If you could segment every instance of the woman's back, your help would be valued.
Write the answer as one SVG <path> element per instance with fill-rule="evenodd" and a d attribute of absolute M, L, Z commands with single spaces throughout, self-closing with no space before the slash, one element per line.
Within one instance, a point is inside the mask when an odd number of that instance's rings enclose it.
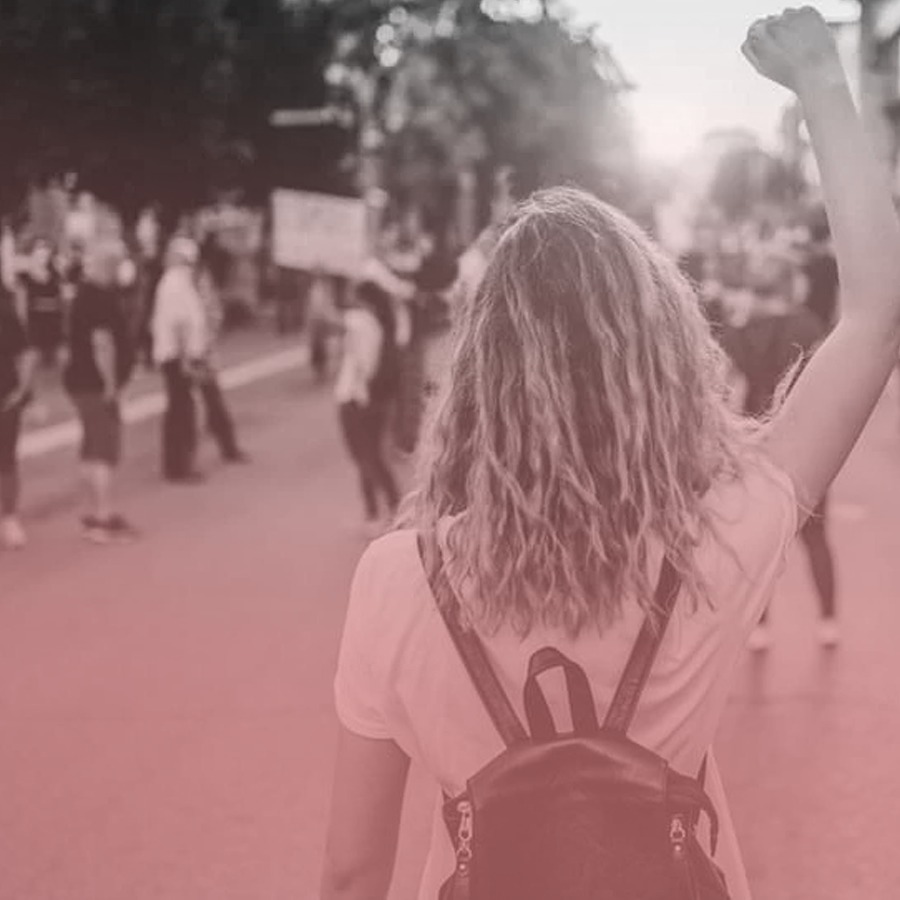
<path fill-rule="evenodd" d="M 883 176 L 868 151 L 830 30 L 819 14 L 809 8 L 762 21 L 752 28 L 743 52 L 764 75 L 799 92 L 819 162 L 845 288 L 841 319 L 767 426 L 738 421 L 728 412 L 726 368 L 690 286 L 665 256 L 622 214 L 577 191 L 556 189 L 536 195 L 517 209 L 503 231 L 477 295 L 461 309 L 448 383 L 423 448 L 419 477 L 402 531 L 374 545 L 359 564 L 335 686 L 343 727 L 324 886 L 325 898 L 386 897 L 410 757 L 422 760 L 446 790 L 456 790 L 502 748 L 444 630 L 415 554 L 414 532 L 446 527 L 445 569 L 515 703 L 523 683 L 525 662 L 533 649 L 548 642 L 568 652 L 589 672 L 600 708 L 608 703 L 643 614 L 652 612 L 653 585 L 664 553 L 683 581 L 674 616 L 632 734 L 686 773 L 696 770 L 712 738 L 740 650 L 769 597 L 788 543 L 842 466 L 885 385 L 900 350 L 900 231 Z M 735 899 L 748 896 L 732 835 L 721 851 Z M 434 900 L 445 860 L 433 860 L 421 897 Z M 727 811 L 713 768 L 711 789 L 729 835 Z M 438 832 L 435 846 L 449 849 Z"/>
<path fill-rule="evenodd" d="M 483 710 L 434 604 L 417 554 L 415 532 L 402 529 L 371 545 L 357 570 L 335 688 L 338 713 L 346 729 L 374 739 L 390 736 L 409 756 L 423 765 L 450 796 L 458 794 L 472 775 L 503 750 L 502 742 Z M 721 523 L 720 539 L 711 539 L 698 549 L 698 563 L 709 580 L 715 607 L 702 606 L 692 613 L 684 603 L 677 606 L 630 732 L 635 741 L 665 757 L 678 772 L 696 773 L 711 743 L 727 696 L 738 653 L 766 605 L 796 526 L 796 503 L 789 480 L 761 459 L 742 482 L 718 485 L 707 494 L 708 509 Z M 624 603 L 621 618 L 601 634 L 589 628 L 574 637 L 562 629 L 535 628 L 523 639 L 509 629 L 480 636 L 506 692 L 521 716 L 523 686 L 530 656 L 543 646 L 555 646 L 586 671 L 602 719 L 644 617 L 638 603 Z M 745 876 L 714 766 L 710 790 L 724 827 L 716 862 L 725 869 L 734 900 L 744 897 Z M 454 866 L 446 831 L 436 816 L 429 868 L 420 897 L 432 899 Z M 565 722 L 564 693 L 548 691 L 555 715 Z M 652 564 L 655 573 L 661 556 L 655 552 Z M 461 585 L 458 591 L 465 604 L 466 590 Z"/>

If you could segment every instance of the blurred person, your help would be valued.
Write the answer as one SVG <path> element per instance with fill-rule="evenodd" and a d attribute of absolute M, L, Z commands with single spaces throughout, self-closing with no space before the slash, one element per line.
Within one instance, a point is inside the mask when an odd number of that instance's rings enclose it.
<path fill-rule="evenodd" d="M 99 215 L 98 201 L 94 194 L 86 190 L 80 190 L 67 210 L 64 229 L 64 241 L 67 248 L 83 250 L 90 244 L 96 233 Z"/>
<path fill-rule="evenodd" d="M 114 478 L 121 459 L 122 447 L 121 392 L 131 378 L 134 359 L 133 341 L 121 295 L 131 277 L 124 246 L 112 223 L 107 223 L 80 254 L 69 315 L 67 363 L 64 374 L 64 384 L 75 406 L 82 429 L 81 456 L 83 475 L 88 495 L 88 509 L 82 519 L 83 533 L 88 540 L 101 544 L 135 539 L 137 531 L 115 508 L 113 497 Z"/>
<path fill-rule="evenodd" d="M 839 277 L 837 263 L 831 243 L 831 236 L 827 218 L 813 224 L 810 229 L 810 243 L 807 258 L 803 267 L 803 273 L 805 280 L 805 304 L 819 320 L 823 328 L 830 330 L 835 323 L 838 309 Z"/>
<path fill-rule="evenodd" d="M 53 366 L 57 364 L 64 341 L 64 304 L 62 278 L 56 266 L 53 248 L 47 241 L 39 239 L 35 243 L 30 256 L 28 268 L 19 276 L 28 316 L 28 326 L 31 339 L 45 366 Z"/>
<path fill-rule="evenodd" d="M 157 288 L 163 271 L 163 228 L 161 211 L 158 205 L 152 204 L 142 209 L 135 226 L 135 240 L 137 248 L 137 258 L 140 299 L 140 319 L 138 327 L 138 347 L 144 366 L 151 369 L 153 364 L 152 341 L 152 330 L 153 306 Z"/>
<path fill-rule="evenodd" d="M 37 355 L 30 346 L 26 326 L 14 309 L 11 294 L 0 289 L 0 543 L 8 549 L 21 549 L 26 545 L 27 537 L 19 517 L 19 504 L 21 487 L 17 453 L 23 411 L 31 398 Z"/>
<path fill-rule="evenodd" d="M 335 329 L 335 325 L 340 319 L 336 302 L 334 280 L 321 269 L 313 270 L 308 296 L 306 316 L 310 351 L 310 361 L 313 372 L 318 381 L 322 382 L 327 378 L 329 369 L 329 340 Z"/>
<path fill-rule="evenodd" d="M 810 8 L 757 22 L 742 50 L 758 72 L 799 94 L 820 170 L 843 278 L 841 319 L 765 426 L 734 416 L 726 404 L 726 366 L 690 286 L 667 256 L 618 211 L 586 195 L 563 188 L 541 193 L 519 207 L 502 233 L 476 296 L 460 309 L 450 381 L 422 452 L 420 475 L 399 529 L 374 542 L 362 556 L 353 581 L 333 691 L 341 727 L 320 897 L 324 900 L 383 900 L 388 894 L 411 758 L 428 771 L 451 802 L 471 795 L 475 772 L 482 776 L 505 746 L 447 635 L 443 616 L 486 657 L 515 720 L 522 716 L 522 676 L 546 650 L 563 654 L 570 670 L 581 669 L 593 694 L 581 706 L 603 715 L 640 629 L 659 636 L 662 645 L 629 731 L 630 739 L 690 781 L 707 760 L 705 784 L 721 825 L 716 861 L 726 884 L 696 886 L 698 896 L 749 900 L 751 895 L 712 744 L 738 657 L 770 599 L 792 540 L 824 496 L 877 404 L 900 350 L 900 226 L 889 200 L 888 179 L 867 142 L 828 25 Z M 572 842 L 541 842 L 538 856 L 498 841 L 494 857 L 483 843 L 492 823 L 448 803 L 448 835 L 437 808 L 419 900 L 486 898 L 477 873 L 503 857 L 515 861 L 518 898 L 551 897 L 526 880 Z M 672 628 L 662 631 L 654 587 L 664 572 L 674 572 Z M 610 856 L 571 819 L 564 826 L 601 856 L 576 861 L 583 876 Z M 695 854 L 712 847 L 705 821 L 683 827 Z M 550 715 L 565 703 L 561 682 L 543 688 Z M 542 781 L 521 781 L 523 800 L 566 772 L 556 768 Z M 518 722 L 526 748 L 551 751 L 536 726 L 530 736 Z M 658 841 L 680 843 L 685 835 L 661 825 Z M 532 839 L 546 821 L 517 821 Z M 585 884 L 579 898 L 603 894 L 604 883 Z M 672 896 L 671 882 L 658 882 L 652 897 Z M 529 724 L 539 719 L 537 705 L 528 703 Z"/>
<path fill-rule="evenodd" d="M 827 335 L 829 329 L 804 300 L 794 294 L 794 264 L 785 256 L 759 255 L 747 268 L 749 283 L 755 299 L 748 321 L 737 328 L 726 330 L 722 343 L 746 382 L 742 407 L 743 415 L 761 419 L 767 416 L 776 400 L 785 377 L 794 379 Z M 819 604 L 819 637 L 823 646 L 834 646 L 839 640 L 836 612 L 836 583 L 834 559 L 826 530 L 827 492 L 801 529 L 800 536 L 806 552 Z M 767 649 L 772 641 L 767 626 L 768 615 L 764 611 L 759 626 L 751 635 L 748 643 L 751 649 L 759 651 Z"/>
<path fill-rule="evenodd" d="M 203 480 L 195 465 L 197 442 L 197 417 L 193 392 L 194 384 L 209 348 L 209 335 L 206 309 L 195 280 L 195 270 L 199 257 L 199 250 L 192 238 L 176 237 L 171 242 L 166 255 L 166 267 L 157 289 L 152 326 L 154 360 L 163 375 L 167 404 L 162 423 L 162 472 L 166 480 L 178 483 L 195 483 Z"/>
<path fill-rule="evenodd" d="M 396 394 L 399 369 L 395 332 L 394 306 L 388 293 L 379 285 L 371 281 L 363 281 L 354 292 L 352 304 L 343 313 L 343 353 L 334 390 L 345 445 L 358 470 L 364 506 L 366 527 L 370 532 L 381 527 L 383 515 L 393 517 L 399 505 L 399 491 L 393 474 L 384 456 L 384 439 L 390 405 Z"/>
<path fill-rule="evenodd" d="M 240 448 L 237 440 L 235 424 L 218 381 L 215 359 L 215 348 L 222 330 L 224 315 L 221 292 L 215 273 L 215 255 L 211 261 L 204 252 L 207 246 L 206 240 L 200 247 L 194 281 L 202 303 L 205 317 L 207 350 L 203 358 L 194 367 L 196 381 L 206 412 L 207 427 L 217 444 L 223 461 L 227 463 L 249 463 L 249 456 Z"/>

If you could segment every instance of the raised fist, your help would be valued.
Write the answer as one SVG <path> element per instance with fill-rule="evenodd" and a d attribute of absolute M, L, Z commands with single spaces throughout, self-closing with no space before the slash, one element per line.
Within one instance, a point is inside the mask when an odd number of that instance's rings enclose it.
<path fill-rule="evenodd" d="M 808 6 L 799 9 L 789 8 L 780 15 L 759 20 L 752 25 L 741 50 L 758 72 L 767 78 L 796 92 L 804 76 L 820 74 L 831 76 L 841 73 L 841 66 L 836 45 L 830 29 L 818 11 Z"/>

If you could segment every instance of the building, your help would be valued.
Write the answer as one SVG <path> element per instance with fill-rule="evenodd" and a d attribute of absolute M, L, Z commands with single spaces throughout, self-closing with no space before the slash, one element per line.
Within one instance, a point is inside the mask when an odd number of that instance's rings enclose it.
<path fill-rule="evenodd" d="M 900 192 L 900 77 L 900 0 L 849 0 L 859 9 L 859 16 L 854 22 L 836 24 L 836 35 L 861 114 L 878 153 L 895 175 L 895 185 Z"/>

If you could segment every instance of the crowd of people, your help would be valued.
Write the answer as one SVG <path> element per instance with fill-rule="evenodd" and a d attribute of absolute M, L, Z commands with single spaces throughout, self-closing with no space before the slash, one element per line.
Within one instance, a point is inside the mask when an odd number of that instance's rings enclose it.
<path fill-rule="evenodd" d="M 88 500 L 81 522 L 85 538 L 97 543 L 133 540 L 139 532 L 117 507 L 113 488 L 122 453 L 122 394 L 139 363 L 161 371 L 167 402 L 162 428 L 162 476 L 171 482 L 192 483 L 202 478 L 193 463 L 197 442 L 196 397 L 204 404 L 210 429 L 226 462 L 241 463 L 248 459 L 237 441 L 234 423 L 218 384 L 213 353 L 222 319 L 221 285 L 217 278 L 214 243 L 187 216 L 166 236 L 155 211 L 148 208 L 128 235 L 118 214 L 87 191 L 67 193 L 59 185 L 49 194 L 55 216 L 33 211 L 26 228 L 17 232 L 7 225 L 3 237 L 2 293 L 0 304 L 0 540 L 9 549 L 23 548 L 27 538 L 19 513 L 20 479 L 17 451 L 24 410 L 34 398 L 40 365 L 57 370 L 81 426 L 80 462 Z"/>
<path fill-rule="evenodd" d="M 20 478 L 16 452 L 24 408 L 34 399 L 40 367 L 58 370 L 82 429 L 81 462 L 89 500 L 82 523 L 86 538 L 104 543 L 135 538 L 137 530 L 114 504 L 113 484 L 122 453 L 121 396 L 139 365 L 159 374 L 166 400 L 161 426 L 161 475 L 169 482 L 191 484 L 205 480 L 197 465 L 199 406 L 225 463 L 247 462 L 217 376 L 215 348 L 223 326 L 223 252 L 210 230 L 208 213 L 183 217 L 165 230 L 157 209 L 147 208 L 127 234 L 119 215 L 86 191 L 65 193 L 58 187 L 42 205 L 55 207 L 55 216 L 38 208 L 24 234 L 5 234 L 2 349 L 4 403 L 2 421 L 2 539 L 9 549 L 25 545 L 25 531 L 19 515 Z M 359 473 L 366 535 L 375 536 L 390 524 L 399 506 L 400 488 L 389 447 L 406 458 L 416 447 L 427 393 L 435 391 L 426 373 L 427 335 L 446 329 L 446 292 L 455 286 L 457 266 L 428 239 L 413 241 L 386 227 L 381 246 L 354 280 L 318 269 L 307 274 L 301 299 L 312 373 L 323 384 L 332 381 L 340 433 Z M 334 344 L 341 347 L 336 366 Z"/>

